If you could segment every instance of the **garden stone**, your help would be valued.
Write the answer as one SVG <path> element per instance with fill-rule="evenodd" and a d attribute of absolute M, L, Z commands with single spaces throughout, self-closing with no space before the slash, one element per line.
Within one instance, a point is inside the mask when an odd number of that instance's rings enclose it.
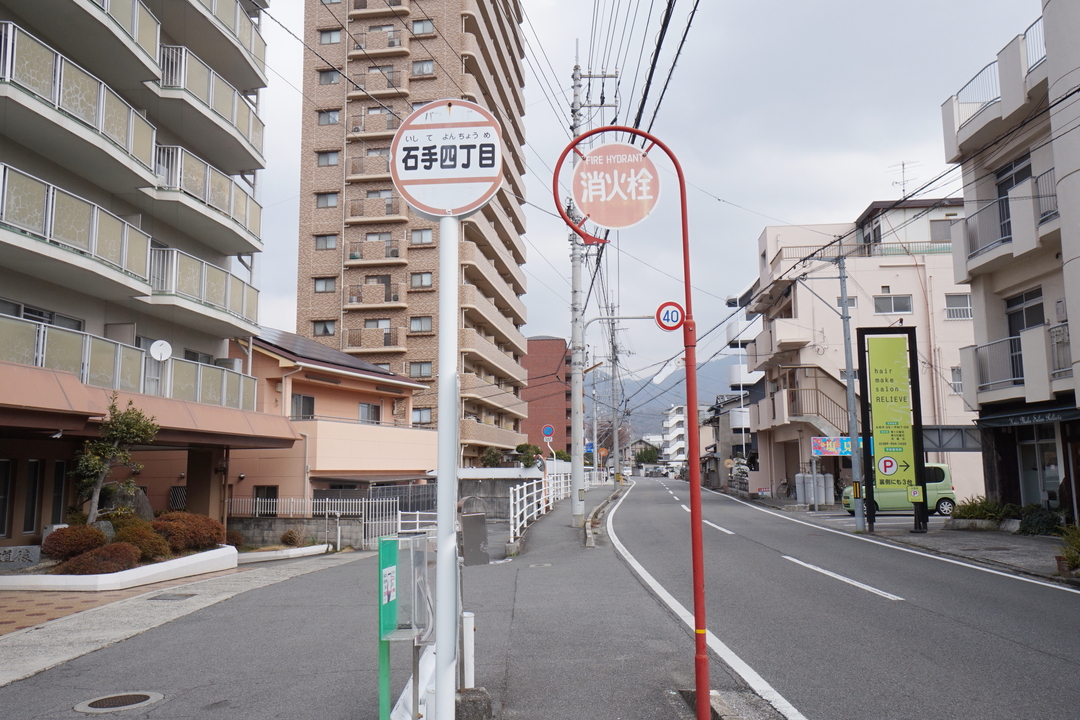
<path fill-rule="evenodd" d="M 107 543 L 111 543 L 113 540 L 116 534 L 115 530 L 111 522 L 104 520 L 100 520 L 90 524 L 90 526 L 98 529 L 105 535 Z"/>
<path fill-rule="evenodd" d="M 132 500 L 132 506 L 136 515 L 141 519 L 152 522 L 154 519 L 154 510 L 142 489 L 137 489 Z"/>

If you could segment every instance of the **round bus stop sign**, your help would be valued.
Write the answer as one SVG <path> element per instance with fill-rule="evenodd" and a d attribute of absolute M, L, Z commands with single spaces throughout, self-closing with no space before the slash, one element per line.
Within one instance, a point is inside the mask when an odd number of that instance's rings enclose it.
<path fill-rule="evenodd" d="M 424 105 L 406 118 L 396 132 L 391 145 L 391 176 L 394 186 L 408 204 L 423 215 L 433 218 L 468 216 L 486 204 L 502 184 L 502 158 L 503 150 L 499 123 L 491 113 L 475 103 L 458 99 L 444 99 Z"/>
<path fill-rule="evenodd" d="M 659 179 L 656 167 L 641 148 L 622 143 L 612 143 L 599 146 L 585 154 L 575 168 L 572 177 L 572 192 L 576 206 L 593 223 L 604 228 L 615 229 L 628 228 L 644 220 L 653 210 L 659 197 Z"/>

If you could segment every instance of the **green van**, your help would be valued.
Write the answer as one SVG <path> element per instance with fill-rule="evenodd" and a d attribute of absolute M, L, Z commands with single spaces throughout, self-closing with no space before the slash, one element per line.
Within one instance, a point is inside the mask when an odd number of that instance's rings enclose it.
<path fill-rule="evenodd" d="M 956 503 L 956 497 L 948 467 L 941 464 L 926 464 L 926 473 L 927 507 L 930 513 L 936 512 L 944 516 L 951 515 Z M 879 489 L 875 483 L 874 500 L 878 512 L 909 512 L 913 510 L 913 504 L 907 501 L 906 492 L 901 489 Z M 842 504 L 851 516 L 855 514 L 851 485 L 843 489 Z"/>

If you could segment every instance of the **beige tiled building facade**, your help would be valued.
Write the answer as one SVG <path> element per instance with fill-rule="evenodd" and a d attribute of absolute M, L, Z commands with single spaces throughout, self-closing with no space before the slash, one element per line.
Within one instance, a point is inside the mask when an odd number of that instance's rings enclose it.
<path fill-rule="evenodd" d="M 523 47 L 519 29 L 521 13 L 517 1 L 441 0 L 306 0 L 305 42 L 316 51 L 305 53 L 300 213 L 297 333 L 430 385 L 415 395 L 410 418 L 394 418 L 426 426 L 437 423 L 437 334 L 440 322 L 453 321 L 459 330 L 462 401 L 459 417 L 463 465 L 472 465 L 487 447 L 509 449 L 526 440 L 520 425 L 527 412 L 519 392 L 527 377 L 519 361 L 528 349 L 520 328 L 525 322 L 523 262 L 524 204 Z M 441 98 L 463 98 L 486 106 L 502 124 L 505 149 L 503 187 L 483 210 L 460 222 L 460 278 L 460 312 L 454 319 L 437 316 L 439 249 L 438 223 L 418 217 L 394 191 L 389 171 L 389 148 L 396 128 L 415 108 Z"/>

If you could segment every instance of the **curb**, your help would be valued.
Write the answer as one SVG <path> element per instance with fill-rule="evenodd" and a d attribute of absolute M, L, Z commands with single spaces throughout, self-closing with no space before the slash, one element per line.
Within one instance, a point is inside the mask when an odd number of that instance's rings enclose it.
<path fill-rule="evenodd" d="M 584 543 L 586 548 L 595 548 L 595 539 L 593 531 L 594 525 L 599 523 L 599 519 L 603 512 L 609 504 L 621 495 L 626 486 L 620 486 L 606 499 L 597 506 L 587 517 L 584 526 Z"/>

